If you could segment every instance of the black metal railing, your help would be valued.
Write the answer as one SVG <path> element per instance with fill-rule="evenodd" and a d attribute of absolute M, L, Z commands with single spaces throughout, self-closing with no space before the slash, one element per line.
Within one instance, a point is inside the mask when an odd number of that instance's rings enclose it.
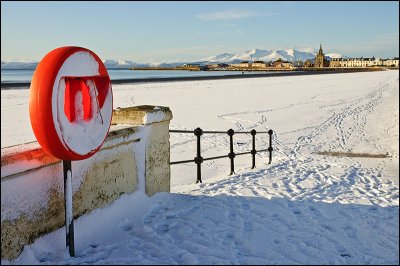
<path fill-rule="evenodd" d="M 197 178 L 196 183 L 202 183 L 201 176 L 201 165 L 204 161 L 213 160 L 224 158 L 230 158 L 230 166 L 231 170 L 230 175 L 235 174 L 234 165 L 234 158 L 241 155 L 250 154 L 252 155 L 252 169 L 256 168 L 255 167 L 255 156 L 257 152 L 269 151 L 269 165 L 272 161 L 272 150 L 273 152 L 272 143 L 272 138 L 273 130 L 269 130 L 265 132 L 257 132 L 254 129 L 249 132 L 235 132 L 232 128 L 227 131 L 204 131 L 200 128 L 196 128 L 194 131 L 180 130 L 169 130 L 170 133 L 191 133 L 195 135 L 197 139 L 197 156 L 192 160 L 186 160 L 180 161 L 170 162 L 170 165 L 188 163 L 194 162 L 197 166 Z M 203 158 L 201 155 L 201 139 L 200 137 L 204 134 L 228 134 L 230 141 L 230 150 L 228 155 L 216 156 L 215 157 Z M 252 138 L 252 150 L 248 152 L 235 153 L 233 149 L 233 134 L 251 134 Z M 269 134 L 269 146 L 267 149 L 255 150 L 255 138 L 256 134 Z"/>

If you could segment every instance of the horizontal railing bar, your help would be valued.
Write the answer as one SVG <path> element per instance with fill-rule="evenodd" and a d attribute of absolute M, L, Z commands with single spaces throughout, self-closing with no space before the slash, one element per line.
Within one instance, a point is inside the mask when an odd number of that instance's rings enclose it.
<path fill-rule="evenodd" d="M 204 133 L 213 134 L 228 134 L 227 131 L 202 131 L 203 135 Z M 194 134 L 194 131 L 178 130 L 169 130 L 170 133 L 190 133 Z M 234 134 L 251 134 L 251 132 L 234 132 Z M 257 131 L 256 134 L 268 134 L 268 132 L 261 131 Z"/>
<path fill-rule="evenodd" d="M 207 134 L 228 134 L 227 131 L 203 131 L 203 135 L 204 133 Z"/>
<path fill-rule="evenodd" d="M 226 131 L 203 131 L 203 133 L 216 134 L 228 134 L 228 132 Z M 251 134 L 251 132 L 234 132 L 234 134 Z M 255 132 L 258 133 L 269 133 L 267 132 Z"/>
<path fill-rule="evenodd" d="M 251 152 L 250 150 L 249 152 L 235 153 L 235 156 L 237 156 L 246 154 L 250 154 Z"/>
<path fill-rule="evenodd" d="M 170 165 L 175 164 L 180 164 L 184 163 L 195 162 L 195 160 L 186 160 L 184 161 L 180 161 L 170 162 Z"/>
<path fill-rule="evenodd" d="M 179 130 L 169 130 L 170 133 L 194 133 L 194 131 Z"/>
<path fill-rule="evenodd" d="M 203 158 L 203 161 L 213 160 L 216 159 L 226 158 L 229 156 L 227 155 L 223 155 L 225 156 L 220 156 L 205 158 Z"/>
<path fill-rule="evenodd" d="M 224 155 L 220 156 L 206 158 L 203 158 L 203 161 L 214 160 L 216 159 L 227 158 L 230 156 L 228 155 Z M 195 160 L 184 160 L 186 161 L 182 161 L 170 162 L 171 166 L 173 164 L 180 164 L 192 162 L 195 162 Z M 235 153 L 236 156 L 247 154 L 250 154 L 251 152 L 250 150 L 249 152 Z M 268 149 L 265 149 L 261 150 L 257 150 L 256 153 L 261 152 L 268 151 Z"/>
<path fill-rule="evenodd" d="M 256 150 L 256 153 L 261 152 L 268 151 L 268 149 L 265 149 L 261 150 Z"/>
<path fill-rule="evenodd" d="M 237 156 L 247 154 L 251 154 L 251 151 L 247 152 L 237 153 L 234 154 Z M 261 150 L 256 150 L 256 153 L 266 151 L 268 151 L 268 149 L 265 149 Z"/>

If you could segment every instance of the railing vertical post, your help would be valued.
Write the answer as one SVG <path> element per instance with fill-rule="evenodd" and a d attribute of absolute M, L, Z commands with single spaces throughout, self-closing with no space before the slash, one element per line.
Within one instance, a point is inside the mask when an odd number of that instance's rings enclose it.
<path fill-rule="evenodd" d="M 63 160 L 64 185 L 65 212 L 65 217 L 66 239 L 66 246 L 68 247 L 70 256 L 75 257 L 74 234 L 73 206 L 72 195 L 73 194 L 72 187 L 72 179 L 71 160 Z"/>
<path fill-rule="evenodd" d="M 229 129 L 227 132 L 228 136 L 229 134 L 230 140 L 230 154 L 229 152 L 228 156 L 230 159 L 231 166 L 231 170 L 230 175 L 234 174 L 234 162 L 235 154 L 233 150 L 233 139 L 234 131 L 233 129 Z"/>
<path fill-rule="evenodd" d="M 252 156 L 252 169 L 256 168 L 255 167 L 255 157 L 256 153 L 255 144 L 255 140 L 256 130 L 252 129 L 254 130 L 251 130 L 252 140 L 252 148 L 251 152 Z"/>
<path fill-rule="evenodd" d="M 269 149 L 268 147 L 269 155 L 269 164 L 271 164 L 272 160 L 272 150 L 273 152 L 272 143 L 272 138 L 273 130 L 270 129 L 268 132 L 269 136 Z"/>
<path fill-rule="evenodd" d="M 195 136 L 196 134 L 197 140 L 197 155 L 194 159 L 196 164 L 197 164 L 197 178 L 196 183 L 202 183 L 201 176 L 201 163 L 203 162 L 203 158 L 201 156 L 201 152 L 200 137 L 203 133 L 203 130 L 200 128 L 196 128 L 194 131 Z"/>

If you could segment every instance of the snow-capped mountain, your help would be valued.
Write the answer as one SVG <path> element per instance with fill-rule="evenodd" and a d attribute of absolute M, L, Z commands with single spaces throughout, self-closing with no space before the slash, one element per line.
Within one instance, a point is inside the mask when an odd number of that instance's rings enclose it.
<path fill-rule="evenodd" d="M 330 54 L 325 54 L 326 57 L 333 58 L 348 58 L 345 56 L 343 56 L 339 54 L 333 53 L 328 53 Z"/>
<path fill-rule="evenodd" d="M 160 62 L 139 62 L 131 60 L 125 60 L 121 59 L 117 60 L 109 59 L 103 61 L 107 69 L 126 69 L 130 67 L 147 67 L 151 66 L 168 67 L 178 66 L 187 63 L 203 64 L 214 63 L 237 63 L 243 61 L 274 61 L 280 58 L 285 61 L 304 61 L 308 59 L 314 60 L 316 53 L 312 48 L 307 48 L 305 49 L 298 50 L 292 49 L 277 49 L 269 50 L 253 49 L 235 54 L 229 53 L 225 53 L 196 60 L 195 60 Z M 35 69 L 38 63 L 34 61 L 20 60 L 11 59 L 7 60 L 1 61 L 1 69 Z M 339 58 L 344 56 L 334 53 L 329 53 L 325 55 L 331 58 Z"/>
<path fill-rule="evenodd" d="M 1 69 L 35 69 L 38 63 L 39 62 L 34 61 L 30 62 L 27 62 L 23 60 L 11 59 L 12 60 L 1 61 Z"/>
<path fill-rule="evenodd" d="M 209 57 L 202 59 L 210 62 L 221 63 L 227 63 L 241 61 L 274 61 L 280 59 L 287 61 L 297 61 L 299 60 L 304 61 L 308 59 L 314 59 L 316 54 L 317 53 L 311 50 L 305 51 L 301 51 L 293 49 L 264 50 L 258 49 L 254 49 L 234 54 L 229 54 L 225 53 L 220 55 L 214 56 Z M 343 56 L 336 54 L 326 54 L 327 57 L 334 58 L 338 58 Z"/>
<path fill-rule="evenodd" d="M 102 60 L 107 69 L 126 69 L 132 67 L 146 67 L 150 65 L 146 63 L 139 63 L 129 60 L 122 60 L 124 59 L 116 60 L 109 59 L 105 60 Z"/>

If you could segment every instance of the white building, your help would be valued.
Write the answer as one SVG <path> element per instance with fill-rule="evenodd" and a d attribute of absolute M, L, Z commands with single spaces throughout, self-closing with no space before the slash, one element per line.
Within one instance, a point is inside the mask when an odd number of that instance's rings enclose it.
<path fill-rule="evenodd" d="M 387 59 L 385 60 L 383 65 L 389 67 L 399 67 L 399 58 L 393 58 L 391 59 Z"/>
<path fill-rule="evenodd" d="M 335 67 L 352 68 L 356 68 L 371 67 L 378 66 L 385 67 L 383 66 L 392 67 L 399 67 L 399 58 L 385 59 L 380 59 L 382 58 L 375 59 L 374 57 L 370 58 L 366 58 L 360 57 L 362 58 L 333 58 L 331 59 L 329 67 Z"/>

